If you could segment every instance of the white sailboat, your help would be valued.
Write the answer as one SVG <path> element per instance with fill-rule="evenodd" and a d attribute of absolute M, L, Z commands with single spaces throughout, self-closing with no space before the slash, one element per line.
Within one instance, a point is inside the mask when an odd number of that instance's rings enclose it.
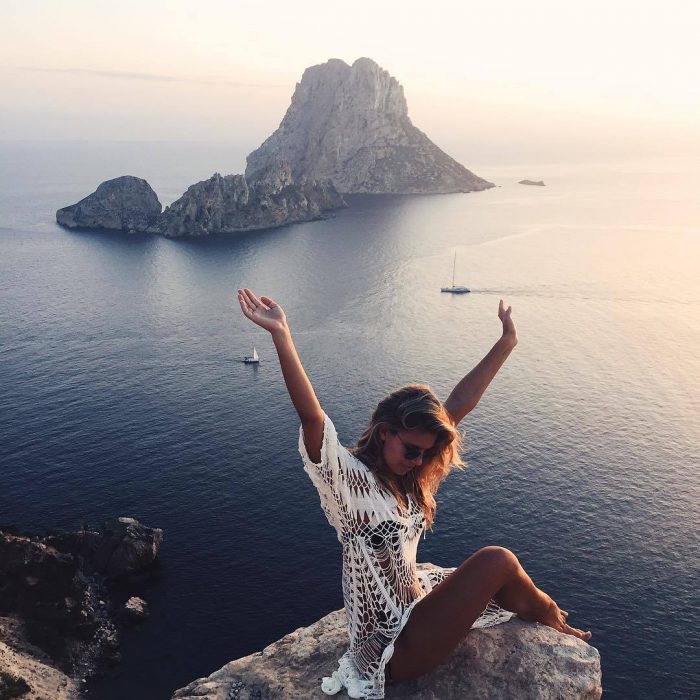
<path fill-rule="evenodd" d="M 252 356 L 245 356 L 243 360 L 244 363 L 251 364 L 257 364 L 260 362 L 258 354 L 256 350 L 255 346 L 253 346 L 253 352 Z"/>
<path fill-rule="evenodd" d="M 468 293 L 471 291 L 468 287 L 462 286 L 455 286 L 454 282 L 455 282 L 456 255 L 456 250 L 455 252 L 453 264 L 452 287 L 442 287 L 440 292 L 445 292 L 457 294 L 461 294 Z"/>

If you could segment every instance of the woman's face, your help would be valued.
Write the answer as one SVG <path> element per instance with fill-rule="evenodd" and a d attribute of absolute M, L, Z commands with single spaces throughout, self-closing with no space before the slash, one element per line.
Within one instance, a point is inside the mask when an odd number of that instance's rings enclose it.
<path fill-rule="evenodd" d="M 390 471 L 398 476 L 403 476 L 432 456 L 431 454 L 425 454 L 435 445 L 437 437 L 434 433 L 418 430 L 394 432 L 383 426 L 380 430 L 380 436 L 383 442 L 383 455 L 384 461 Z"/>

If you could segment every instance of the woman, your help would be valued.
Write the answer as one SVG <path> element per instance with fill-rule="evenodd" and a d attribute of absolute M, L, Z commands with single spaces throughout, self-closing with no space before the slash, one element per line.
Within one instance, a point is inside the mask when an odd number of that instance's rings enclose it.
<path fill-rule="evenodd" d="M 516 614 L 522 619 L 537 621 L 587 641 L 592 634 L 567 625 L 566 615 L 549 596 L 536 587 L 512 551 L 492 546 L 480 549 L 456 569 L 416 569 L 416 551 L 420 535 L 433 521 L 436 489 L 452 466 L 460 466 L 458 424 L 474 407 L 518 341 L 510 310 L 498 303 L 503 335 L 481 362 L 459 382 L 443 405 L 426 385 L 408 385 L 393 392 L 378 404 L 370 424 L 351 451 L 339 444 L 334 425 L 322 409 L 297 354 L 283 309 L 269 297 L 256 295 L 248 288 L 237 291 L 243 315 L 271 333 L 290 397 L 301 421 L 299 447 L 305 469 L 319 492 L 323 509 L 343 547 L 343 589 L 350 645 L 332 676 L 323 680 L 322 689 L 331 695 L 345 686 L 351 698 L 383 698 L 385 681 L 396 682 L 416 678 L 439 666 L 472 627 L 483 627 L 506 621 Z"/>

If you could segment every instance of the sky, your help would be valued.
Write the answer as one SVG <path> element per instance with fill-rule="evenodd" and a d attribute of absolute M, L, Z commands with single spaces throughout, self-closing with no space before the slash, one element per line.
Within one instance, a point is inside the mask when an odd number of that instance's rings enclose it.
<path fill-rule="evenodd" d="M 544 0 L 434 1 L 428 2 L 279 0 L 139 0 L 0 0 L 0 140 L 111 140 L 220 141 L 238 143 L 252 150 L 278 126 L 304 68 L 336 57 L 351 63 L 362 55 L 374 59 L 403 85 L 412 122 L 452 155 L 468 160 L 584 158 L 589 155 L 700 154 L 700 4 L 694 0 Z"/>

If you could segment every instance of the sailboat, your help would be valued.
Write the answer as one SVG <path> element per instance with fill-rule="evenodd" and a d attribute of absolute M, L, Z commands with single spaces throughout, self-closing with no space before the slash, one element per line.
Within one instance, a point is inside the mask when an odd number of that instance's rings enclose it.
<path fill-rule="evenodd" d="M 252 356 L 245 356 L 243 360 L 244 363 L 251 364 L 257 364 L 260 362 L 258 354 L 256 350 L 255 346 L 253 346 L 253 352 Z"/>
<path fill-rule="evenodd" d="M 440 292 L 445 292 L 457 294 L 461 294 L 468 293 L 471 291 L 468 287 L 462 286 L 455 286 L 454 282 L 455 282 L 456 255 L 456 250 L 455 252 L 453 266 L 452 287 L 442 287 Z"/>

